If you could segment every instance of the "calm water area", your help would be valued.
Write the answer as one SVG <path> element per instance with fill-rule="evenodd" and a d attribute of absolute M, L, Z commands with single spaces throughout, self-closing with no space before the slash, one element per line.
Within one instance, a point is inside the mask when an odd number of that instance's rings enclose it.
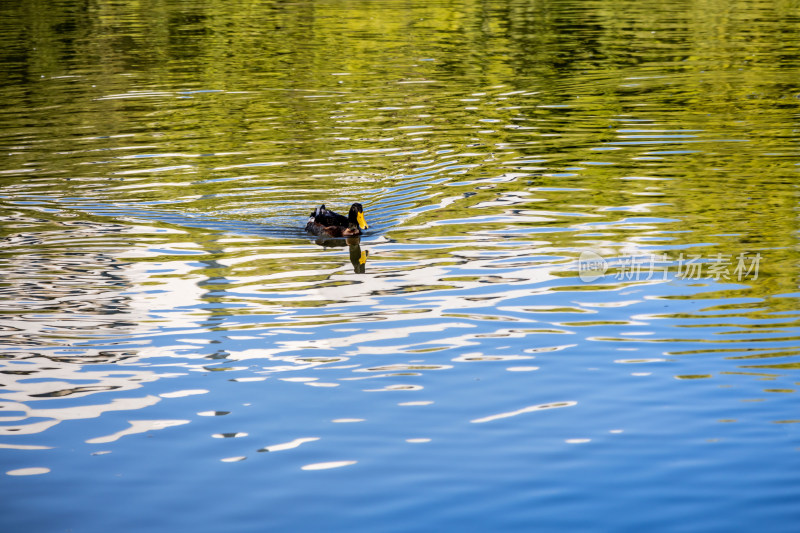
<path fill-rule="evenodd" d="M 798 216 L 800 165 L 800 2 L 794 0 L 623 1 L 619 0 L 140 0 L 3 0 L 0 13 L 0 533 L 216 532 L 797 532 L 800 524 L 800 319 Z M 362 202 L 369 229 L 359 239 L 318 239 L 303 231 L 310 212 L 320 204 L 345 214 L 352 202 Z"/>

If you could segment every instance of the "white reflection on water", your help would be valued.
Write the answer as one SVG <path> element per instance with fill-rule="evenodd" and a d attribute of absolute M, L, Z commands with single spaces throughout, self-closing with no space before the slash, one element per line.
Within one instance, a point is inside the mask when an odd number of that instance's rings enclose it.
<path fill-rule="evenodd" d="M 312 442 L 320 440 L 318 437 L 308 437 L 304 438 L 298 438 L 288 442 L 284 443 L 276 444 L 267 446 L 258 450 L 260 452 L 271 452 L 282 451 L 296 448 L 303 444 L 308 442 Z"/>
<path fill-rule="evenodd" d="M 634 306 L 643 300 L 610 298 L 598 302 L 576 297 L 558 307 L 536 304 L 544 298 L 561 298 L 557 290 L 569 287 L 570 280 L 557 275 L 559 269 L 573 269 L 575 262 L 554 253 L 542 260 L 540 241 L 506 244 L 493 242 L 487 237 L 436 241 L 432 248 L 459 247 L 445 259 L 406 259 L 401 255 L 413 248 L 377 240 L 371 247 L 370 275 L 354 277 L 348 270 L 303 269 L 250 275 L 236 265 L 263 261 L 314 261 L 320 253 L 318 246 L 275 246 L 253 238 L 214 238 L 215 253 L 226 257 L 203 262 L 207 247 L 181 238 L 187 233 L 172 229 L 167 233 L 172 243 L 147 244 L 145 235 L 162 240 L 165 234 L 159 227 L 138 225 L 140 243 L 116 254 L 85 252 L 80 257 L 87 282 L 113 269 L 112 284 L 99 293 L 94 283 L 70 284 L 70 278 L 41 277 L 55 286 L 40 286 L 41 291 L 70 290 L 60 310 L 72 328 L 82 332 L 71 345 L 61 349 L 65 361 L 41 357 L 4 361 L 4 410 L 21 414 L 5 420 L 23 423 L 3 426 L 4 434 L 38 434 L 63 420 L 96 417 L 107 411 L 144 409 L 162 400 L 207 394 L 209 389 L 186 388 L 135 398 L 107 397 L 105 404 L 33 410 L 29 403 L 39 398 L 84 397 L 111 390 L 117 395 L 163 378 L 208 371 L 209 357 L 226 361 L 261 361 L 252 367 L 219 367 L 214 369 L 248 373 L 230 378 L 238 383 L 263 381 L 270 375 L 328 367 L 364 356 L 422 353 L 432 350 L 462 350 L 450 358 L 451 363 L 524 361 L 535 356 L 518 353 L 495 353 L 487 339 L 523 339 L 538 335 L 574 335 L 581 322 L 562 323 L 544 320 L 548 311 L 565 309 L 569 312 L 596 314 L 598 309 Z M 357 362 L 352 371 L 370 376 L 337 375 L 334 381 L 292 374 L 281 379 L 318 388 L 335 388 L 345 381 L 394 378 L 399 372 L 409 376 L 436 370 L 451 370 L 453 365 L 405 362 L 363 367 Z M 9 320 L 22 347 L 41 338 L 56 338 L 50 331 L 61 326 L 55 314 L 44 320 Z M 115 340 L 123 341 L 125 370 L 103 371 L 82 366 L 86 353 L 104 354 Z M 87 442 L 112 442 L 123 436 L 190 422 L 186 420 L 131 421 L 131 427 Z M 68 237 L 93 239 L 133 229 L 116 225 L 100 224 L 80 228 L 80 234 Z M 108 314 L 75 314 L 73 305 L 77 296 L 108 303 Z M 425 389 L 420 383 L 394 381 L 383 386 L 362 388 L 363 392 L 413 392 Z M 8 278 L 16 292 L 25 293 L 27 278 L 21 275 L 30 265 L 11 263 L 18 276 Z M 220 277 L 225 290 L 217 290 L 205 270 L 234 269 L 237 277 Z M 536 354 L 573 348 L 575 343 L 527 346 L 523 351 Z M 542 408 L 537 406 L 472 420 L 477 424 Z M 222 304 L 218 318 L 204 311 L 211 299 Z M 183 369 L 182 373 L 159 373 L 146 367 L 164 366 Z M 55 232 L 36 237 L 47 242 L 64 238 Z M 253 329 L 246 317 L 261 313 L 261 322 Z M 532 366 L 511 366 L 508 371 L 521 372 L 538 369 Z M 502 227 L 514 217 L 488 217 Z M 225 308 L 239 306 L 246 314 L 226 314 Z M 326 283 L 295 281 L 323 275 Z M 324 256 L 342 260 L 336 252 L 323 251 Z M 44 271 L 50 263 L 34 263 Z M 359 327 L 319 328 L 352 324 Z M 420 405 L 429 402 L 406 402 L 401 405 Z M 35 380 L 24 377 L 33 371 Z M 635 325 L 630 319 L 619 324 Z"/>
<path fill-rule="evenodd" d="M 30 467 L 24 468 L 11 470 L 6 472 L 7 475 L 14 476 L 19 476 L 38 475 L 48 473 L 50 472 L 50 469 L 45 467 Z"/>
<path fill-rule="evenodd" d="M 346 252 L 305 244 L 277 244 L 257 238 L 215 236 L 201 246 L 180 229 L 168 231 L 169 243 L 158 226 L 137 225 L 138 243 L 117 253 L 82 253 L 83 279 L 45 275 L 50 263 L 12 262 L 11 292 L 20 295 L 29 289 L 25 271 L 38 277 L 38 291 L 64 293 L 51 315 L 3 316 L 3 324 L 13 328 L 18 352 L 62 344 L 55 358 L 41 356 L 4 360 L 2 404 L 8 424 L 0 428 L 5 435 L 37 434 L 65 420 L 97 417 L 107 411 L 145 409 L 161 401 L 208 394 L 212 389 L 187 387 L 132 399 L 117 395 L 159 380 L 212 370 L 230 372 L 235 383 L 257 383 L 279 374 L 284 381 L 332 391 L 364 378 L 374 381 L 359 391 L 395 393 L 431 391 L 427 381 L 415 380 L 434 370 L 452 370 L 459 365 L 523 361 L 593 343 L 647 342 L 636 336 L 656 336 L 657 329 L 621 331 L 647 325 L 661 318 L 657 314 L 637 312 L 650 303 L 643 290 L 665 287 L 674 280 L 624 283 L 605 278 L 592 285 L 578 283 L 574 254 L 542 240 L 499 242 L 510 223 L 542 222 L 538 218 L 505 216 L 483 217 L 497 226 L 499 234 L 423 237 L 402 244 L 378 239 L 361 243 L 371 251 L 368 275 L 354 276 L 348 267 Z M 45 242 L 68 238 L 102 240 L 126 226 L 99 224 L 80 228 L 80 234 L 51 232 L 40 237 Z M 87 442 L 112 442 L 124 436 L 184 424 L 190 420 L 131 421 L 131 427 Z M 35 409 L 29 407 L 34 400 L 62 397 L 89 398 L 101 404 Z M 484 423 L 547 408 L 574 405 L 566 402 L 536 405 L 473 419 L 472 423 Z M 595 241 L 591 245 L 608 253 L 622 249 L 631 255 L 642 246 L 632 240 L 604 248 Z M 257 265 L 276 261 L 300 264 L 296 270 L 260 271 Z M 96 370 L 86 364 L 95 353 L 99 362 L 122 359 L 114 371 Z M 644 219 L 624 219 L 612 225 L 642 232 Z M 538 370 L 541 366 L 521 365 L 504 368 L 515 375 Z M 329 380 L 304 373 L 326 368 L 336 371 Z M 80 306 L 83 300 L 103 304 L 93 315 Z M 447 361 L 417 358 L 440 351 L 447 352 Z M 379 364 L 374 357 L 400 355 L 405 359 Z M 414 253 L 421 249 L 447 255 L 430 258 Z M 564 320 L 574 314 L 596 320 Z M 37 312 L 46 303 L 26 303 Z M 302 266 L 323 261 L 326 268 Z M 183 372 L 156 372 L 157 366 Z M 81 262 L 73 259 L 65 264 L 72 269 Z M 430 400 L 398 404 L 425 405 Z M 553 337 L 562 337 L 574 342 L 556 342 Z M 231 366 L 233 361 L 247 361 L 247 365 Z M 114 390 L 114 397 L 97 395 Z M 111 282 L 102 284 L 111 270 Z"/>
<path fill-rule="evenodd" d="M 514 411 L 506 412 L 471 420 L 472 423 L 485 423 L 500 419 L 516 416 L 527 413 L 543 410 L 567 407 L 577 405 L 577 402 L 573 401 L 566 401 L 528 406 Z"/>
<path fill-rule="evenodd" d="M 129 435 L 164 429 L 189 423 L 189 420 L 134 420 L 129 421 L 130 427 L 111 434 L 86 440 L 86 443 L 93 444 L 113 442 L 126 435 Z"/>
<path fill-rule="evenodd" d="M 323 470 L 343 467 L 352 465 L 358 462 L 354 460 L 347 460 L 345 461 L 335 461 L 319 463 L 309 464 L 302 467 L 302 470 L 312 471 L 315 470 Z"/>
<path fill-rule="evenodd" d="M 41 432 L 63 421 L 100 417 L 102 413 L 111 411 L 132 410 L 140 409 L 154 405 L 160 400 L 156 397 L 149 395 L 144 397 L 134 398 L 113 398 L 106 404 L 83 405 L 74 407 L 56 407 L 48 409 L 40 409 L 32 408 L 28 404 L 20 402 L 0 402 L 0 406 L 5 411 L 25 413 L 20 417 L 9 417 L 13 421 L 23 422 L 18 424 L 0 426 L 0 435 L 27 435 Z M 38 419 L 45 419 L 37 422 L 25 422 L 24 421 Z"/>
<path fill-rule="evenodd" d="M 191 390 L 180 390 L 168 393 L 163 393 L 159 395 L 163 398 L 179 398 L 197 395 L 206 394 L 210 391 L 203 389 L 193 389 Z"/>
<path fill-rule="evenodd" d="M 0 448 L 8 449 L 29 450 L 41 450 L 52 449 L 52 446 L 28 445 L 18 444 L 10 444 L 0 443 Z"/>

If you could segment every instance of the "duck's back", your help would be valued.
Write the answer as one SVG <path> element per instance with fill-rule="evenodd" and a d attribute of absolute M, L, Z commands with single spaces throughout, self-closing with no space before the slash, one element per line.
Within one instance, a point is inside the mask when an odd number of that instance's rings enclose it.
<path fill-rule="evenodd" d="M 311 217 L 314 223 L 324 226 L 336 226 L 347 227 L 349 226 L 349 222 L 348 218 L 325 208 L 324 203 L 312 213 Z"/>

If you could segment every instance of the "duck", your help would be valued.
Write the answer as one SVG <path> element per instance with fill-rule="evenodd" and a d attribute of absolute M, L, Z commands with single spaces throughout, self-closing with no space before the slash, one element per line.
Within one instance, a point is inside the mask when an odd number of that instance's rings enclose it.
<path fill-rule="evenodd" d="M 329 210 L 322 204 L 312 212 L 305 228 L 307 232 L 316 235 L 334 237 L 347 237 L 358 236 L 362 234 L 362 230 L 369 229 L 363 214 L 363 206 L 357 202 L 352 204 L 346 217 Z"/>

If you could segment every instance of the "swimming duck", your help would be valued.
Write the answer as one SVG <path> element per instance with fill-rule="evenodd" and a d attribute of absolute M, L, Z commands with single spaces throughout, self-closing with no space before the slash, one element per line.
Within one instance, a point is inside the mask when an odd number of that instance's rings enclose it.
<path fill-rule="evenodd" d="M 333 237 L 345 237 L 361 235 L 363 229 L 369 229 L 363 214 L 363 206 L 359 203 L 352 203 L 347 217 L 338 214 L 325 208 L 324 204 L 321 205 L 311 213 L 310 217 L 306 226 L 306 231 L 315 235 L 323 235 Z"/>

